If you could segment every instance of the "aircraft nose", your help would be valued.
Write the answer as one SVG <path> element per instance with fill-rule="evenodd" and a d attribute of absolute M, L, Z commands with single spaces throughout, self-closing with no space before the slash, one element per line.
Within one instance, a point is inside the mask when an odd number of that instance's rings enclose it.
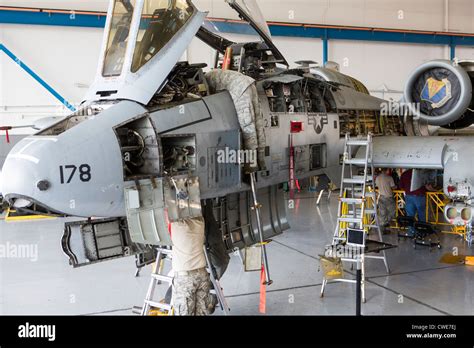
<path fill-rule="evenodd" d="M 17 207 L 23 207 L 33 202 L 40 203 L 41 193 L 47 191 L 52 185 L 52 169 L 48 162 L 48 154 L 53 154 L 52 147 L 57 140 L 54 138 L 26 138 L 19 142 L 11 151 L 7 157 L 2 169 L 1 184 L 1 192 L 7 201 Z"/>
<path fill-rule="evenodd" d="M 13 207 L 24 208 L 35 204 L 32 210 L 40 212 L 46 211 L 63 215 L 87 217 L 94 216 L 109 217 L 124 216 L 125 212 L 123 197 L 123 165 L 120 147 L 113 129 L 101 132 L 100 137 L 85 133 L 79 126 L 65 133 L 55 136 L 48 136 L 36 135 L 23 139 L 13 148 L 7 157 L 3 169 L 2 178 L 3 196 Z"/>

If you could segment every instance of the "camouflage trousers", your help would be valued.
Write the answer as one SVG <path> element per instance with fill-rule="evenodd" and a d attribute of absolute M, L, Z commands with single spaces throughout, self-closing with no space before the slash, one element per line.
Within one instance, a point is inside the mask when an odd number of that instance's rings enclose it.
<path fill-rule="evenodd" d="M 173 281 L 173 304 L 175 315 L 182 316 L 199 316 L 212 314 L 216 305 L 214 296 L 210 292 L 212 286 L 209 275 L 205 268 L 202 268 L 197 270 L 189 271 L 186 275 L 176 274 Z"/>
<path fill-rule="evenodd" d="M 388 197 L 380 196 L 378 202 L 378 214 L 380 226 L 382 228 L 388 225 L 389 225 L 393 218 L 395 218 L 396 208 L 396 203 L 394 198 L 392 197 Z"/>

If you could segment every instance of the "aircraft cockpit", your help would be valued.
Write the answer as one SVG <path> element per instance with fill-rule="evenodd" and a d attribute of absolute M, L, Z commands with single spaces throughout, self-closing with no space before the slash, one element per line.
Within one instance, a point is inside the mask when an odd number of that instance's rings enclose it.
<path fill-rule="evenodd" d="M 169 74 L 181 57 L 203 23 L 207 13 L 198 11 L 190 0 L 116 0 L 111 2 L 108 13 L 101 58 L 95 80 L 86 96 L 86 101 L 93 102 L 101 100 L 126 99 L 146 105 L 157 91 L 163 87 Z"/>
<path fill-rule="evenodd" d="M 108 35 L 102 74 L 105 77 L 117 76 L 121 75 L 126 56 L 128 44 L 129 40 L 135 40 L 131 63 L 131 72 L 135 73 L 156 55 L 179 31 L 186 23 L 193 14 L 195 10 L 191 3 L 185 0 L 145 0 L 140 10 L 138 21 L 138 31 L 135 37 L 130 39 L 133 17 L 136 6 L 136 0 L 116 0 L 114 4 L 110 27 Z"/>
<path fill-rule="evenodd" d="M 135 0 L 116 0 L 114 5 L 110 28 L 108 35 L 105 57 L 102 75 L 108 77 L 113 76 L 117 76 L 121 74 L 126 52 L 127 45 L 129 37 L 135 3 Z"/>
<path fill-rule="evenodd" d="M 187 1 L 183 0 L 165 1 L 147 1 L 143 9 L 141 16 L 138 35 L 133 57 L 131 71 L 136 72 L 161 50 L 187 22 L 194 12 L 194 8 Z M 151 6 L 153 2 L 159 7 Z"/>

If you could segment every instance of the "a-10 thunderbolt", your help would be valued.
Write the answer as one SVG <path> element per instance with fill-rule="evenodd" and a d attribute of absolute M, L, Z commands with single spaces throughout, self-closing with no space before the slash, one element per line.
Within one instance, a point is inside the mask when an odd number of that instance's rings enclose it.
<path fill-rule="evenodd" d="M 470 156 L 474 143 L 472 138 L 430 136 L 431 125 L 454 129 L 467 127 L 474 122 L 472 91 L 474 63 L 439 61 L 425 63 L 414 72 L 407 83 L 403 104 L 407 107 L 402 118 L 387 101 L 371 96 L 363 84 L 331 67 L 312 67 L 310 62 L 300 62 L 300 67 L 291 69 L 284 56 L 273 43 L 269 29 L 254 0 L 226 0 L 243 21 L 252 27 L 261 39 L 254 42 L 234 43 L 213 30 L 203 13 L 189 0 L 112 0 L 108 12 L 102 50 L 96 78 L 78 111 L 16 144 L 6 159 L 2 173 L 2 193 L 11 206 L 26 212 L 81 217 L 88 220 L 66 224 L 62 245 L 74 267 L 130 255 L 149 255 L 154 245 L 169 245 L 168 221 L 204 215 L 208 226 L 212 226 L 214 240 L 228 252 L 258 243 L 289 229 L 283 185 L 292 174 L 297 179 L 326 175 L 335 185 L 339 185 L 345 133 L 355 136 L 374 135 L 374 164 L 378 166 L 444 170 L 444 191 L 453 201 L 446 212 L 451 222 L 471 225 L 471 199 L 474 168 Z M 215 66 L 206 74 L 206 65 L 179 61 L 194 36 L 216 50 Z M 255 219 L 255 202 L 251 190 L 252 181 L 256 187 L 260 220 Z"/>

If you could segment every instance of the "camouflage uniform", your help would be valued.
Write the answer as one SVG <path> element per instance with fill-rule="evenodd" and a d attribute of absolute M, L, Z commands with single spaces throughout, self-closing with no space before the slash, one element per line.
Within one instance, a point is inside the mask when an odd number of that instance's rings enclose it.
<path fill-rule="evenodd" d="M 378 201 L 379 219 L 380 226 L 382 229 L 390 224 L 390 222 L 395 218 L 396 206 L 395 198 L 391 197 L 380 196 Z"/>
<path fill-rule="evenodd" d="M 211 287 L 212 287 L 207 270 L 204 268 L 191 271 L 177 272 L 175 275 L 173 282 L 173 306 L 175 311 L 175 315 L 183 316 L 186 315 L 194 315 L 199 316 L 212 314 L 216 305 L 214 298 L 210 293 Z"/>
<path fill-rule="evenodd" d="M 204 252 L 205 230 L 204 220 L 202 217 L 179 220 L 171 223 L 171 236 L 173 244 L 173 255 L 172 259 L 173 265 L 174 275 L 172 291 L 173 305 L 175 311 L 175 315 L 205 315 L 210 314 L 215 306 L 213 301 L 213 297 L 210 293 L 211 285 L 209 274 L 206 269 L 206 260 Z"/>
<path fill-rule="evenodd" d="M 395 216 L 396 212 L 396 203 L 393 194 L 392 189 L 396 187 L 392 177 L 383 172 L 377 176 L 376 181 L 376 185 L 379 189 L 378 210 L 378 217 L 381 230 L 385 233 L 385 229 L 390 223 Z"/>

